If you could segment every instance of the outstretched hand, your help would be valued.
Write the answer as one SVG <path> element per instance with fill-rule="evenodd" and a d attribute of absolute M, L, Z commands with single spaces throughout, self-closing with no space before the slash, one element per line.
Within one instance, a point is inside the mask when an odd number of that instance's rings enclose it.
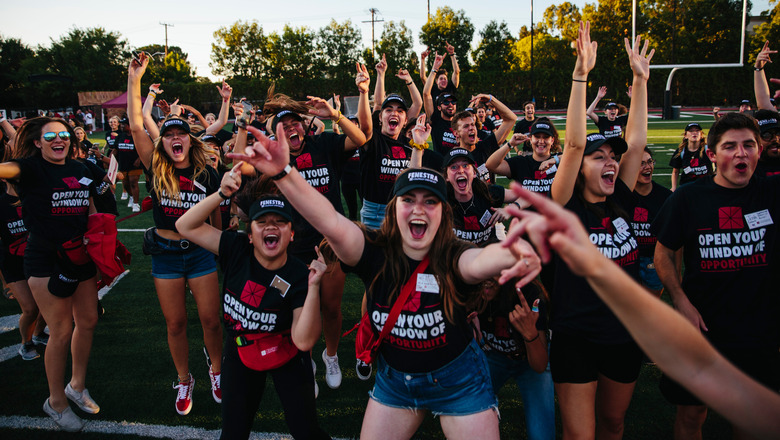
<path fill-rule="evenodd" d="M 238 160 L 243 161 L 257 169 L 260 173 L 270 176 L 275 176 L 283 171 L 290 161 L 289 144 L 281 122 L 276 126 L 276 139 L 273 140 L 264 135 L 261 131 L 251 125 L 247 125 L 247 130 L 254 136 L 256 140 L 253 144 L 246 147 L 244 153 L 227 153 L 226 157 Z"/>
<path fill-rule="evenodd" d="M 365 65 L 360 63 L 356 63 L 356 68 L 357 72 L 355 81 L 357 86 L 360 93 L 367 93 L 369 89 L 370 81 L 370 76 L 367 69 Z"/>
<path fill-rule="evenodd" d="M 387 66 L 386 56 L 387 55 L 383 54 L 381 60 L 376 64 L 375 68 L 377 72 L 377 75 L 385 75 L 388 65 Z"/>
<path fill-rule="evenodd" d="M 424 144 L 430 135 L 432 128 L 430 124 L 426 123 L 426 113 L 421 113 L 416 120 L 416 124 L 412 130 L 413 141 L 417 144 Z"/>
<path fill-rule="evenodd" d="M 318 246 L 315 246 L 315 251 L 317 255 L 317 259 L 312 260 L 308 267 L 309 267 L 310 271 L 309 275 L 308 280 L 309 285 L 318 285 L 327 269 L 327 266 L 323 256 L 320 251 Z"/>
<path fill-rule="evenodd" d="M 654 54 L 654 49 L 651 49 L 648 54 L 649 40 L 646 39 L 641 50 L 639 48 L 641 44 L 641 36 L 637 35 L 633 47 L 631 47 L 629 38 L 624 38 L 624 42 L 627 54 L 628 54 L 631 68 L 635 76 L 644 79 L 645 81 L 649 78 L 650 70 L 650 61 Z"/>
<path fill-rule="evenodd" d="M 220 189 L 222 193 L 229 197 L 235 194 L 236 191 L 238 191 L 241 185 L 242 178 L 241 169 L 243 162 L 239 161 L 238 163 L 234 164 L 233 168 L 228 172 L 224 174 L 220 185 Z"/>
<path fill-rule="evenodd" d="M 224 80 L 221 87 L 217 86 L 218 91 L 223 101 L 229 101 L 232 95 L 233 88 L 226 82 Z"/>
<path fill-rule="evenodd" d="M 513 310 L 509 314 L 509 319 L 511 324 L 522 336 L 526 340 L 532 340 L 539 334 L 536 326 L 539 314 L 538 307 L 540 301 L 537 297 L 533 304 L 533 308 L 529 307 L 521 288 L 515 288 L 518 296 L 520 304 L 516 304 Z"/>
<path fill-rule="evenodd" d="M 778 52 L 769 48 L 769 41 L 766 41 L 763 46 L 761 50 L 757 56 L 754 66 L 757 69 L 763 69 L 767 63 L 772 63 L 770 55 Z"/>
<path fill-rule="evenodd" d="M 142 52 L 137 55 L 131 58 L 128 68 L 128 76 L 130 80 L 140 80 L 143 76 L 148 65 L 150 60 L 149 56 L 144 52 Z"/>
<path fill-rule="evenodd" d="M 164 90 L 160 89 L 161 84 L 157 83 L 155 84 L 151 84 L 149 88 L 149 91 L 157 95 L 162 94 Z"/>
<path fill-rule="evenodd" d="M 455 50 L 454 46 L 453 46 L 446 41 L 445 42 L 445 48 L 448 55 L 453 56 L 455 55 Z"/>
<path fill-rule="evenodd" d="M 441 67 L 443 63 L 444 59 L 444 55 L 440 55 L 436 52 L 432 67 L 432 73 L 434 73 L 438 71 Z"/>
<path fill-rule="evenodd" d="M 604 98 L 606 95 L 608 90 L 606 86 L 600 86 L 597 92 L 597 97 L 600 99 Z"/>
<path fill-rule="evenodd" d="M 308 100 L 305 104 L 310 107 L 309 114 L 311 114 L 321 118 L 325 118 L 332 119 L 338 117 L 338 112 L 325 100 L 321 98 L 312 96 L 307 96 Z"/>
<path fill-rule="evenodd" d="M 511 267 L 501 271 L 501 275 L 498 283 L 503 284 L 514 278 L 520 278 L 517 284 L 517 288 L 523 286 L 534 280 L 541 271 L 541 260 L 530 244 L 516 233 L 512 234 L 513 230 L 519 228 L 520 222 L 514 218 L 510 225 L 508 237 L 502 244 L 504 247 L 508 248 L 517 262 Z M 511 242 L 508 240 L 511 233 L 513 238 Z"/>
<path fill-rule="evenodd" d="M 413 80 L 412 79 L 411 75 L 409 74 L 408 70 L 404 69 L 399 69 L 395 76 L 402 80 L 406 84 Z"/>
<path fill-rule="evenodd" d="M 575 43 L 577 57 L 573 74 L 576 79 L 584 79 L 594 67 L 596 63 L 598 43 L 590 40 L 590 23 L 586 21 L 579 24 L 578 37 Z"/>

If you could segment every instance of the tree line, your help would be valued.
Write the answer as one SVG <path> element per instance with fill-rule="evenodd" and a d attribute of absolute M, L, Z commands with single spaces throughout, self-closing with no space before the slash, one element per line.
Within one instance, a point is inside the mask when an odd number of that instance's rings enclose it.
<path fill-rule="evenodd" d="M 460 95 L 490 92 L 516 109 L 522 102 L 534 98 L 539 108 L 566 108 L 575 54 L 569 43 L 575 38 L 579 20 L 591 21 L 592 37 L 599 42 L 599 62 L 590 76 L 589 89 L 594 96 L 598 86 L 608 86 L 607 100 L 628 103 L 625 92 L 632 76 L 624 63 L 623 38 L 631 36 L 631 0 L 599 0 L 579 8 L 568 1 L 548 7 L 532 29 L 526 26 L 513 33 L 504 21 L 492 20 L 475 36 L 475 28 L 464 11 L 441 6 L 416 35 L 422 45 L 444 54 L 445 41 L 454 46 L 461 70 Z M 265 32 L 260 21 L 237 21 L 214 32 L 210 65 L 213 75 L 224 76 L 239 93 L 254 102 L 262 101 L 270 84 L 276 84 L 276 90 L 300 99 L 308 95 L 354 94 L 355 63 L 362 62 L 371 67 L 385 53 L 391 70 L 408 69 L 419 86 L 419 56 L 413 50 L 415 36 L 402 20 L 385 22 L 374 53 L 361 45 L 361 31 L 349 20 L 332 22 L 318 30 L 287 25 L 279 32 Z M 134 49 L 155 54 L 145 81 L 163 83 L 167 98 L 175 98 L 207 110 L 219 105 L 210 80 L 195 75 L 184 51 L 173 45 L 166 54 L 161 44 L 132 49 L 119 33 L 100 28 L 74 29 L 47 47 L 30 48 L 18 39 L 0 37 L 0 106 L 7 108 L 50 108 L 77 105 L 77 91 L 126 89 L 126 65 Z M 653 64 L 734 63 L 739 53 L 742 2 L 738 0 L 645 0 L 638 5 L 637 29 L 656 50 Z M 780 43 L 780 4 L 761 14 L 768 18 L 746 41 L 745 67 L 724 69 L 684 69 L 676 74 L 672 86 L 672 103 L 679 105 L 735 105 L 742 99 L 752 99 L 752 61 L 765 40 Z M 649 90 L 650 106 L 661 106 L 668 71 L 654 71 Z M 405 87 L 393 76 L 388 76 L 387 90 L 405 93 Z M 772 63 L 766 68 L 768 76 L 780 76 Z M 533 38 L 533 72 L 531 68 L 531 42 Z"/>

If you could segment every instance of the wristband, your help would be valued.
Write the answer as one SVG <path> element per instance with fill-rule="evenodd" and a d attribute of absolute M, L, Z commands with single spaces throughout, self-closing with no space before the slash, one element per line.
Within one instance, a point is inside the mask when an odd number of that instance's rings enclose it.
<path fill-rule="evenodd" d="M 763 67 L 759 68 L 758 67 L 754 67 L 754 71 L 762 71 L 764 68 Z"/>
<path fill-rule="evenodd" d="M 429 144 L 426 142 L 422 143 L 424 144 L 419 144 L 414 141 L 415 140 L 410 140 L 409 142 L 410 146 L 418 150 L 424 150 L 428 148 Z"/>
<path fill-rule="evenodd" d="M 560 155 L 556 155 L 554 156 L 553 156 L 555 160 L 556 165 L 559 165 L 560 163 Z"/>
<path fill-rule="evenodd" d="M 529 340 L 530 339 L 526 339 L 523 335 L 523 340 L 527 343 L 529 343 L 533 342 L 539 338 L 539 333 L 537 332 L 536 336 L 533 338 Z"/>
<path fill-rule="evenodd" d="M 222 199 L 227 200 L 231 199 L 232 197 L 232 195 L 229 196 L 224 194 L 221 189 L 218 192 L 218 194 Z"/>
<path fill-rule="evenodd" d="M 587 79 L 584 80 L 572 78 L 572 81 L 577 82 L 587 83 L 588 82 Z"/>
<path fill-rule="evenodd" d="M 334 125 L 339 123 L 344 117 L 342 113 L 339 110 L 338 114 L 338 118 L 335 120 L 334 121 L 331 117 L 331 121 L 332 119 Z"/>
<path fill-rule="evenodd" d="M 517 208 L 522 210 L 523 209 L 521 205 L 516 201 L 511 202 L 517 207 Z"/>
<path fill-rule="evenodd" d="M 153 96 L 151 97 L 156 98 L 157 94 L 154 92 L 150 90 L 148 93 L 148 96 Z"/>
<path fill-rule="evenodd" d="M 405 84 L 408 86 L 409 86 L 413 84 L 413 81 L 409 81 L 409 82 Z"/>
<path fill-rule="evenodd" d="M 273 180 L 280 180 L 286 176 L 291 172 L 292 168 L 289 164 L 287 164 L 282 171 L 278 174 L 272 177 Z"/>
<path fill-rule="evenodd" d="M 493 95 L 490 95 L 490 98 L 487 103 L 489 104 L 491 103 L 493 99 Z"/>

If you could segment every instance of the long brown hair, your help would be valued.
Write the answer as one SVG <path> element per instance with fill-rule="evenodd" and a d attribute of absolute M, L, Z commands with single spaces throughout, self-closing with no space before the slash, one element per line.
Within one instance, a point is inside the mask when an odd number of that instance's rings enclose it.
<path fill-rule="evenodd" d="M 74 130 L 67 121 L 61 118 L 41 117 L 36 117 L 25 122 L 20 128 L 17 133 L 15 147 L 12 153 L 12 158 L 17 159 L 31 157 L 36 155 L 41 156 L 41 149 L 34 144 L 36 140 L 40 141 L 43 127 L 49 123 L 59 123 L 65 126 L 70 135 L 68 146 L 68 157 L 73 157 L 75 143 L 77 142 Z"/>
<path fill-rule="evenodd" d="M 692 154 L 696 155 L 700 158 L 704 157 L 707 146 L 707 139 L 702 132 L 702 136 L 699 145 L 699 149 Z M 687 150 L 688 144 L 688 139 L 684 137 L 683 138 L 674 154 L 673 154 L 672 158 L 676 158 L 682 156 L 683 152 Z"/>
<path fill-rule="evenodd" d="M 453 230 L 453 216 L 452 209 L 446 201 L 441 201 L 442 212 L 440 224 L 428 253 L 429 261 L 429 268 L 433 273 L 440 285 L 442 302 L 446 317 L 450 322 L 454 322 L 454 310 L 456 306 L 465 306 L 466 295 L 456 290 L 455 285 L 456 277 L 459 277 L 458 260 L 463 251 L 475 246 L 473 244 L 457 239 Z M 402 286 L 410 277 L 412 272 L 407 257 L 404 253 L 401 235 L 396 215 L 396 207 L 399 197 L 395 196 L 387 205 L 385 218 L 373 243 L 384 249 L 385 259 L 382 269 L 377 273 L 367 290 L 367 295 L 371 295 L 377 281 L 381 278 L 392 283 L 388 299 L 392 302 L 397 298 Z M 407 172 L 412 169 L 406 169 L 402 173 Z"/>
<path fill-rule="evenodd" d="M 175 170 L 174 163 L 165 151 L 163 144 L 162 135 L 155 142 L 150 170 L 153 177 L 153 189 L 160 197 L 165 192 L 166 196 L 176 199 L 180 199 L 179 190 L 179 182 L 175 175 Z M 196 180 L 199 176 L 205 172 L 208 166 L 209 159 L 206 153 L 206 146 L 197 138 L 188 133 L 190 141 L 189 157 L 191 166 L 194 166 L 194 173 L 191 179 Z"/>

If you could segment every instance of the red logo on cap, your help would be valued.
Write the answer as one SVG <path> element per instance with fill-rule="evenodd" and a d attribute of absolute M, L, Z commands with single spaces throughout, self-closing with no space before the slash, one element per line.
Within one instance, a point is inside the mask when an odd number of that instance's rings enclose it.
<path fill-rule="evenodd" d="M 464 226 L 465 230 L 470 231 L 478 231 L 482 228 L 477 217 L 475 216 L 467 216 L 465 217 L 464 218 Z"/>
<path fill-rule="evenodd" d="M 634 221 L 639 222 L 647 222 L 648 220 L 648 210 L 644 208 L 639 207 L 635 207 L 634 214 Z"/>
<path fill-rule="evenodd" d="M 296 158 L 296 168 L 300 170 L 309 168 L 313 167 L 313 163 L 312 161 L 311 154 L 309 153 L 304 153 L 306 154 L 302 154 Z"/>
<path fill-rule="evenodd" d="M 179 184 L 180 190 L 185 191 L 192 191 L 193 189 L 193 181 L 188 178 L 183 176 L 179 176 Z"/>
<path fill-rule="evenodd" d="M 392 146 L 391 149 L 391 153 L 393 158 L 396 159 L 406 159 L 406 153 L 403 147 L 397 146 Z"/>
<path fill-rule="evenodd" d="M 250 306 L 256 309 L 260 304 L 262 299 L 266 291 L 265 287 L 252 281 L 247 280 L 244 286 L 240 297 L 241 301 Z"/>
<path fill-rule="evenodd" d="M 72 177 L 67 177 L 63 178 L 63 182 L 71 189 L 77 189 L 81 188 L 81 184 L 79 182 L 77 178 L 70 176 Z"/>
<path fill-rule="evenodd" d="M 718 215 L 720 229 L 742 229 L 744 226 L 741 207 L 720 207 Z"/>

